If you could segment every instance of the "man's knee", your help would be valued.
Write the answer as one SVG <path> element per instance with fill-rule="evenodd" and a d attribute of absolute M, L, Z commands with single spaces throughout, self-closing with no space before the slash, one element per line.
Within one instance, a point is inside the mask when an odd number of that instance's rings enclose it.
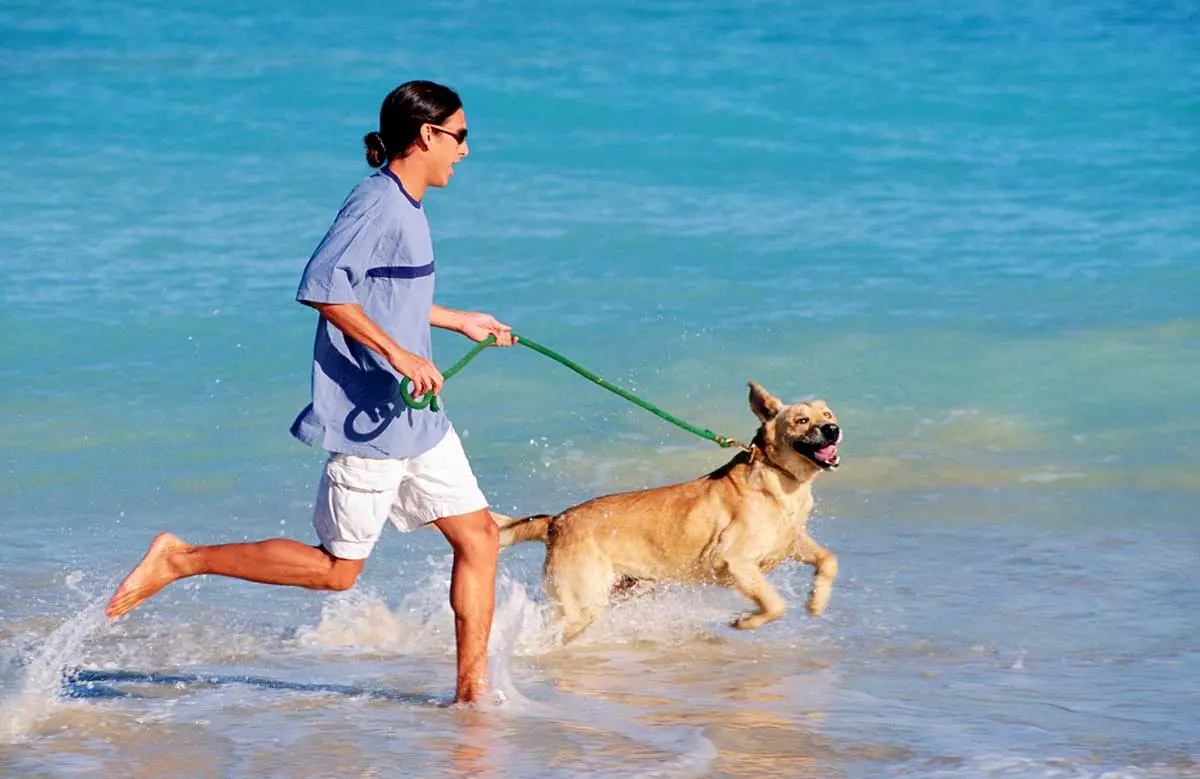
<path fill-rule="evenodd" d="M 468 545 L 471 547 L 468 553 L 478 557 L 485 557 L 489 559 L 494 559 L 498 556 L 500 532 L 498 525 L 487 515 L 485 521 L 480 521 L 474 529 L 469 538 Z"/>
<path fill-rule="evenodd" d="M 330 566 L 326 573 L 323 589 L 335 591 L 346 591 L 353 587 L 365 564 L 365 560 L 351 560 L 331 557 Z"/>
<path fill-rule="evenodd" d="M 333 591 L 345 591 L 351 589 L 356 582 L 359 572 L 343 573 L 332 571 L 327 580 L 326 589 Z"/>
<path fill-rule="evenodd" d="M 498 555 L 500 532 L 499 527 L 487 511 L 479 513 L 478 518 L 460 532 L 455 534 L 452 544 L 454 551 L 465 559 L 471 561 L 486 562 L 495 560 Z"/>

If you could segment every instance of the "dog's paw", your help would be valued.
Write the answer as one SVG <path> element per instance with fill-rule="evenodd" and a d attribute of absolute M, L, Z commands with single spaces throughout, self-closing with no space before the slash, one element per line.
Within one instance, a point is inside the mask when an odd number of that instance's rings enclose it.
<path fill-rule="evenodd" d="M 730 623 L 733 628 L 740 630 L 748 630 L 758 628 L 770 620 L 766 615 L 759 613 L 743 615 Z"/>
<path fill-rule="evenodd" d="M 812 617 L 820 617 L 825 611 L 831 596 L 831 589 L 827 587 L 825 588 L 817 588 L 811 593 L 806 605 L 808 614 Z"/>

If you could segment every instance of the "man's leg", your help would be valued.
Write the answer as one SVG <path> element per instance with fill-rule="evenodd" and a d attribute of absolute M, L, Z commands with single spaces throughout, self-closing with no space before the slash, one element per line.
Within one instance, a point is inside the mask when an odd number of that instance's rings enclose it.
<path fill-rule="evenodd" d="M 455 616 L 457 651 L 457 669 L 456 702 L 479 702 L 489 690 L 487 674 L 487 649 L 494 609 L 495 579 L 499 545 L 499 529 L 487 508 L 466 514 L 442 518 L 434 523 L 445 536 L 453 549 L 453 564 L 450 599 Z"/>
<path fill-rule="evenodd" d="M 243 543 L 214 546 L 192 546 L 168 532 L 156 537 L 143 559 L 127 577 L 109 602 L 106 613 L 110 618 L 116 618 L 130 611 L 172 582 L 195 575 L 212 574 L 269 584 L 302 587 L 319 590 L 345 590 L 353 586 L 366 561 L 336 558 L 320 547 L 312 547 L 290 539 L 273 539 L 252 543 Z"/>
<path fill-rule="evenodd" d="M 380 534 L 405 472 L 405 462 L 397 459 L 370 459 L 346 455 L 333 455 L 325 464 L 314 505 L 313 524 L 322 546 L 315 548 L 287 538 L 214 546 L 192 546 L 168 532 L 157 536 L 142 560 L 120 586 L 105 610 L 109 618 L 116 618 L 132 610 L 167 585 L 182 578 L 203 574 L 213 574 L 268 584 L 294 586 L 320 590 L 346 590 L 354 584 Z"/>

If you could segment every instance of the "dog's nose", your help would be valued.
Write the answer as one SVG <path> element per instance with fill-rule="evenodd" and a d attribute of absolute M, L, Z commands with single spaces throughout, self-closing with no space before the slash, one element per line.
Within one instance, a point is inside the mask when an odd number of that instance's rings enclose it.
<path fill-rule="evenodd" d="M 838 442 L 840 439 L 842 434 L 839 426 L 831 423 L 829 424 L 821 425 L 821 431 L 826 440 L 833 442 Z"/>

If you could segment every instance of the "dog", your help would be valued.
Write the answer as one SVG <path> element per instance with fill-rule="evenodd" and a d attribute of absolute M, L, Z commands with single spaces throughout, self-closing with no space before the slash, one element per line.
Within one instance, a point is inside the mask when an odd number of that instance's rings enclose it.
<path fill-rule="evenodd" d="M 839 467 L 838 445 L 844 437 L 836 416 L 822 399 L 785 404 L 751 380 L 748 405 L 761 423 L 751 446 L 722 467 L 696 480 L 649 489 L 603 496 L 569 508 L 554 516 L 543 514 L 519 518 L 497 515 L 501 547 L 540 539 L 547 547 L 542 579 L 556 617 L 562 622 L 564 643 L 575 639 L 603 613 L 613 595 L 643 582 L 713 583 L 734 587 L 757 606 L 757 610 L 734 619 L 732 627 L 753 630 L 784 615 L 787 603 L 763 575 L 790 558 L 815 568 L 806 610 L 815 617 L 826 609 L 838 571 L 837 557 L 808 536 L 807 523 L 813 506 L 812 483 L 818 474 Z"/>

